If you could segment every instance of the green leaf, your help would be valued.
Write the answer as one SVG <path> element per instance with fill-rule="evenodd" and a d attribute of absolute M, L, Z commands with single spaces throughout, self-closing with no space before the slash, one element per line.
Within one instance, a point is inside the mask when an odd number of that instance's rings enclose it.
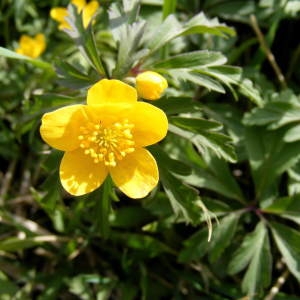
<path fill-rule="evenodd" d="M 109 77 L 97 49 L 92 28 L 92 23 L 91 21 L 87 28 L 84 28 L 81 14 L 78 13 L 77 8 L 72 4 L 68 4 L 68 15 L 66 18 L 72 29 L 65 29 L 66 33 L 74 40 L 78 48 L 81 53 L 89 63 L 100 75 L 104 76 Z"/>
<path fill-rule="evenodd" d="M 255 125 L 268 125 L 268 128 L 273 130 L 281 127 L 290 123 L 297 122 L 300 120 L 300 102 L 298 98 L 290 90 L 286 90 L 278 94 L 276 93 L 272 95 L 271 101 L 267 102 L 264 107 L 258 108 L 253 109 L 250 113 L 246 113 L 243 120 L 244 124 L 252 126 Z"/>
<path fill-rule="evenodd" d="M 300 139 L 300 125 L 296 125 L 287 130 L 283 138 L 285 142 L 289 143 L 292 142 L 299 141 Z"/>
<path fill-rule="evenodd" d="M 178 256 L 178 261 L 182 263 L 188 263 L 198 259 L 204 256 L 207 252 L 209 248 L 209 243 L 207 239 L 208 234 L 208 230 L 209 229 L 205 228 L 198 231 L 194 234 L 188 239 L 183 242 L 184 247 L 183 248 L 180 252 Z"/>
<path fill-rule="evenodd" d="M 225 56 L 220 52 L 204 50 L 196 51 L 177 55 L 169 58 L 162 61 L 159 61 L 151 65 L 155 68 L 177 69 L 180 68 L 203 67 L 218 65 L 224 64 L 227 60 Z"/>
<path fill-rule="evenodd" d="M 0 48 L 0 56 L 1 56 L 12 59 L 23 60 L 30 63 L 35 66 L 39 68 L 43 69 L 52 75 L 55 75 L 54 70 L 52 65 L 46 62 L 39 59 L 34 59 L 27 56 L 22 55 L 8 49 L 1 47 Z"/>
<path fill-rule="evenodd" d="M 155 156 L 157 160 L 164 164 L 164 167 L 173 173 L 184 176 L 191 174 L 192 170 L 188 165 L 183 162 L 182 161 L 171 158 L 166 152 L 161 149 L 159 145 L 153 145 L 155 146 L 151 146 L 148 148 L 151 152 Z"/>
<path fill-rule="evenodd" d="M 193 34 L 211 34 L 223 37 L 231 36 L 235 36 L 235 30 L 223 24 L 219 23 L 217 18 L 210 20 L 201 12 L 195 16 L 189 21 L 182 25 L 181 24 L 174 15 L 170 15 L 166 18 L 162 24 L 155 29 L 153 35 L 150 36 L 147 46 L 150 50 L 150 53 L 152 53 L 159 49 L 175 38 L 181 36 Z"/>
<path fill-rule="evenodd" d="M 280 217 L 292 220 L 298 224 L 300 225 L 300 195 L 295 195 L 288 197 L 284 197 L 277 199 L 270 205 L 262 209 L 264 210 L 261 211 L 268 213 L 274 214 L 279 216 Z"/>
<path fill-rule="evenodd" d="M 178 36 L 180 32 L 181 28 L 181 24 L 180 23 L 174 15 L 169 15 L 164 21 L 158 28 L 154 30 L 153 34 L 149 39 L 148 44 L 146 44 L 146 47 L 150 49 L 150 53 L 148 54 L 151 54 L 159 49 L 160 49 L 165 45 L 171 40 Z"/>
<path fill-rule="evenodd" d="M 209 245 L 209 258 L 211 262 L 215 262 L 221 255 L 228 246 L 230 245 L 234 235 L 235 234 L 240 214 L 235 212 L 230 214 L 229 214 L 224 217 L 217 223 L 217 227 L 215 228 L 214 228 L 210 244 Z"/>
<path fill-rule="evenodd" d="M 59 78 L 59 82 L 64 85 L 71 88 L 76 89 L 86 88 L 90 86 L 96 82 L 99 78 L 98 74 L 88 74 L 90 75 L 83 73 L 79 68 L 82 66 L 75 66 L 67 62 L 63 61 L 58 61 L 56 64 L 56 70 L 58 74 Z"/>
<path fill-rule="evenodd" d="M 134 66 L 140 59 L 148 54 L 148 49 L 143 49 L 139 50 L 140 44 L 141 44 L 141 40 L 144 34 L 146 23 L 145 21 L 141 21 L 131 24 L 127 24 L 127 26 L 122 26 L 120 30 L 120 36 L 116 66 L 113 72 L 112 76 L 116 78 L 121 78 L 125 76 Z"/>
<path fill-rule="evenodd" d="M 283 138 L 285 130 L 270 131 L 263 128 L 252 127 L 248 127 L 245 132 L 245 144 L 250 160 L 253 175 L 256 187 L 256 198 L 263 201 L 271 187 L 276 188 L 275 182 L 281 174 L 286 171 L 300 159 L 300 154 L 298 150 L 300 146 L 300 142 L 289 143 L 287 144 L 283 142 Z M 276 195 L 275 189 L 273 192 L 274 196 Z"/>
<path fill-rule="evenodd" d="M 231 162 L 236 162 L 236 156 L 234 148 L 231 144 L 232 141 L 230 137 L 220 133 L 211 131 L 201 131 L 196 134 L 192 132 L 185 130 L 171 124 L 170 123 L 169 128 L 171 132 L 189 140 L 196 146 L 200 153 L 206 150 L 212 151 L 219 157 L 221 157 Z"/>
<path fill-rule="evenodd" d="M 22 250 L 40 245 L 46 242 L 55 242 L 59 241 L 59 237 L 55 235 L 43 235 L 45 236 L 27 237 L 23 238 L 13 237 L 5 239 L 0 241 L 0 250 L 2 251 L 6 251 L 10 252 Z"/>
<path fill-rule="evenodd" d="M 192 118 L 176 117 L 174 116 L 169 119 L 171 123 L 184 129 L 189 130 L 195 132 L 210 130 L 215 131 L 222 129 L 222 124 L 215 121 L 205 120 L 207 119 L 201 118 Z"/>
<path fill-rule="evenodd" d="M 183 29 L 181 33 L 181 35 L 197 34 L 201 33 L 202 34 L 206 34 L 206 33 L 215 35 L 223 37 L 234 36 L 236 31 L 232 28 L 226 25 L 219 22 L 217 18 L 209 19 L 207 18 L 203 12 L 200 12 L 200 13 L 196 15 L 186 23 L 184 24 Z"/>
<path fill-rule="evenodd" d="M 300 235 L 299 231 L 297 231 L 285 225 L 279 223 L 271 222 L 271 228 L 273 236 L 278 248 L 282 255 L 285 263 L 292 274 L 296 277 L 299 282 L 300 280 Z"/>
<path fill-rule="evenodd" d="M 184 246 L 179 254 L 178 258 L 179 262 L 188 263 L 192 261 L 197 260 L 204 256 L 205 254 L 209 254 L 210 261 L 215 262 L 221 255 L 226 248 L 230 245 L 232 238 L 235 233 L 240 214 L 232 213 L 222 218 L 213 230 L 212 236 L 210 242 L 207 241 L 207 237 L 208 233 L 207 228 L 199 230 L 195 233 L 189 238 L 183 242 Z"/>
<path fill-rule="evenodd" d="M 209 75 L 204 75 L 197 73 L 193 70 L 177 69 L 170 69 L 172 70 L 168 70 L 168 74 L 174 79 L 177 81 L 188 81 L 198 85 L 206 88 L 209 90 L 215 91 L 221 93 L 225 93 L 225 90 L 219 82 L 209 77 Z"/>
<path fill-rule="evenodd" d="M 234 254 L 232 259 L 229 264 L 228 269 L 229 274 L 235 274 L 241 271 L 248 265 L 248 267 L 243 279 L 242 283 L 242 287 L 243 291 L 247 293 L 251 300 L 255 294 L 262 292 L 261 291 L 270 284 L 271 274 L 271 262 L 272 260 L 268 235 L 267 229 L 264 223 L 260 221 L 257 225 L 254 231 L 246 236 L 243 241 L 241 246 Z"/>
<path fill-rule="evenodd" d="M 172 115 L 182 113 L 190 113 L 191 111 L 196 112 L 201 110 L 202 108 L 201 104 L 200 104 L 193 99 L 192 98 L 184 97 L 170 97 L 166 98 L 164 97 L 160 99 L 155 101 L 155 106 L 159 107 L 161 109 L 168 115 Z"/>
<path fill-rule="evenodd" d="M 183 176 L 182 180 L 190 185 L 200 188 L 204 188 L 218 193 L 224 196 L 242 203 L 244 203 L 244 198 L 242 193 L 226 162 L 222 159 L 218 159 L 215 155 L 206 151 L 200 157 L 199 153 L 189 139 L 182 139 L 179 135 L 169 134 L 167 139 L 165 142 L 165 146 L 166 152 L 170 154 L 173 157 L 183 162 L 192 168 L 192 174 Z"/>
<path fill-rule="evenodd" d="M 200 207 L 197 203 L 201 201 L 198 195 L 198 192 L 193 188 L 184 184 L 171 173 L 166 169 L 164 165 L 160 163 L 160 176 L 161 182 L 166 193 L 170 201 L 170 203 L 176 216 L 182 218 L 188 223 L 198 223 L 200 220 L 201 214 L 200 216 L 201 211 Z"/>

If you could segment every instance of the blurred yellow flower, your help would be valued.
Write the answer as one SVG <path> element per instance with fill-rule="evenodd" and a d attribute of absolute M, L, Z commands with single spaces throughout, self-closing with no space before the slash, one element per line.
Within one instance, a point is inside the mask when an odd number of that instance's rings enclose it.
<path fill-rule="evenodd" d="M 99 4 L 96 0 L 91 1 L 87 4 L 85 0 L 72 0 L 71 3 L 77 7 L 78 13 L 82 12 L 82 18 L 84 27 L 86 28 L 89 24 L 92 18 L 95 14 L 98 8 L 99 8 Z M 68 23 L 65 18 L 68 16 L 68 12 L 66 8 L 60 7 L 55 7 L 51 9 L 50 14 L 51 18 L 58 22 L 59 22 L 59 29 L 61 30 L 66 29 L 70 29 L 70 25 Z"/>
<path fill-rule="evenodd" d="M 40 56 L 45 50 L 46 46 L 46 42 L 45 37 L 43 34 L 38 34 L 33 37 L 31 37 L 27 35 L 22 35 L 19 41 L 19 46 L 15 51 L 19 54 L 21 54 L 32 58 L 36 58 Z"/>
<path fill-rule="evenodd" d="M 144 72 L 139 74 L 136 78 L 136 86 L 138 94 L 140 97 L 148 100 L 156 100 L 160 98 L 162 94 L 168 86 L 168 84 L 165 78 L 159 74 L 155 72 L 151 71 L 146 71 Z"/>
<path fill-rule="evenodd" d="M 73 195 L 81 195 L 91 192 L 100 186 L 109 174 L 117 187 L 130 198 L 143 198 L 157 185 L 159 177 L 156 161 L 149 151 L 143 147 L 157 143 L 165 137 L 168 127 L 168 121 L 164 112 L 151 104 L 137 101 L 137 90 L 119 80 L 102 79 L 88 90 L 87 99 L 87 105 L 73 105 L 64 107 L 43 115 L 40 130 L 42 138 L 51 146 L 65 152 L 60 165 L 60 180 L 66 191 Z"/>

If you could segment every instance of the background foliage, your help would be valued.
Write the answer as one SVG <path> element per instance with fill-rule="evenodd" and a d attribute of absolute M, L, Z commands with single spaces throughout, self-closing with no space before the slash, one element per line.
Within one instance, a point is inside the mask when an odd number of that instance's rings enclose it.
<path fill-rule="evenodd" d="M 68 33 L 57 30 L 57 25 L 49 16 L 50 8 L 57 6 L 67 6 L 68 1 L 3 0 L 0 5 L 1 42 L 0 55 L 0 129 L 1 180 L 0 193 L 0 299 L 232 299 L 299 299 L 300 263 L 300 96 L 300 47 L 298 33 L 300 4 L 295 0 L 224 1 L 160 0 L 130 1 L 99 1 L 100 9 L 94 24 L 85 30 L 73 6 L 68 7 L 74 25 Z M 134 75 L 137 68 L 157 71 L 168 79 L 169 89 L 163 98 L 153 103 L 165 111 L 169 119 L 169 134 L 163 142 L 150 148 L 160 167 L 160 186 L 142 201 L 128 199 L 114 188 L 109 180 L 98 190 L 86 196 L 72 197 L 62 190 L 58 175 L 58 167 L 62 153 L 48 148 L 39 137 L 40 115 L 61 106 L 85 101 L 87 88 L 104 76 L 122 79 Z M 47 50 L 38 60 L 19 56 L 14 52 L 21 33 L 32 35 L 43 32 L 47 39 Z"/>

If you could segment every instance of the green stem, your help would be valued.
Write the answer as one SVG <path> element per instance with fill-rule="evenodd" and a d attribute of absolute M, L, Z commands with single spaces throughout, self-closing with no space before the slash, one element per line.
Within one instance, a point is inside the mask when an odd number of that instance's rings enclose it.
<path fill-rule="evenodd" d="M 109 236 L 110 229 L 109 222 L 109 215 L 111 207 L 111 202 L 110 195 L 112 186 L 111 179 L 107 177 L 101 188 L 99 193 L 100 199 L 97 199 L 96 210 L 96 231 L 100 233 L 101 237 L 106 238 Z"/>

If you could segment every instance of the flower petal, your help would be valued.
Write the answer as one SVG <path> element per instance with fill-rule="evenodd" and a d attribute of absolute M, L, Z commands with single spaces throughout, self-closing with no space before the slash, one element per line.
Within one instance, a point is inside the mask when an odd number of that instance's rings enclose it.
<path fill-rule="evenodd" d="M 168 120 L 166 114 L 160 109 L 153 105 L 143 102 L 137 102 L 128 113 L 127 117 L 130 122 L 134 124 L 133 133 L 135 142 L 138 147 L 142 147 L 154 144 L 161 140 L 166 136 L 168 128 Z"/>
<path fill-rule="evenodd" d="M 42 118 L 42 123 L 40 129 L 40 133 L 44 141 L 54 148 L 64 151 L 70 151 L 76 149 L 79 145 L 79 141 L 78 137 L 79 131 L 80 126 L 86 122 L 85 105 L 70 105 L 72 106 L 67 106 L 48 113 L 44 114 Z"/>
<path fill-rule="evenodd" d="M 82 14 L 83 24 L 85 28 L 86 28 L 95 14 L 97 10 L 99 7 L 99 3 L 96 1 L 91 1 L 87 4 L 86 4 L 83 10 Z"/>
<path fill-rule="evenodd" d="M 145 197 L 150 191 L 154 189 L 158 182 L 159 178 L 158 168 L 155 160 L 151 153 L 145 149 L 142 148 L 137 150 L 131 154 L 127 155 L 123 160 L 119 161 L 116 167 L 110 169 L 110 173 L 113 180 L 119 189 L 129 197 L 136 199 Z"/>
<path fill-rule="evenodd" d="M 63 23 L 61 22 L 65 22 L 65 18 L 68 14 L 67 9 L 62 7 L 55 7 L 50 10 L 50 17 L 58 22 Z"/>
<path fill-rule="evenodd" d="M 137 93 L 135 89 L 129 85 L 122 82 L 123 81 L 115 80 L 102 79 L 91 87 L 88 91 L 87 98 L 87 104 L 93 106 L 105 104 L 116 103 L 133 103 L 137 101 Z"/>
<path fill-rule="evenodd" d="M 106 177 L 108 173 L 108 169 L 103 165 L 105 164 L 95 163 L 90 156 L 84 154 L 83 149 L 78 149 L 73 151 L 65 153 L 62 159 L 60 166 L 60 179 L 63 186 L 66 191 L 73 195 L 78 196 L 86 194 L 91 192 L 98 188 L 102 184 Z"/>
<path fill-rule="evenodd" d="M 79 12 L 86 6 L 86 1 L 84 0 L 72 0 L 71 3 L 75 5 L 77 8 Z"/>

